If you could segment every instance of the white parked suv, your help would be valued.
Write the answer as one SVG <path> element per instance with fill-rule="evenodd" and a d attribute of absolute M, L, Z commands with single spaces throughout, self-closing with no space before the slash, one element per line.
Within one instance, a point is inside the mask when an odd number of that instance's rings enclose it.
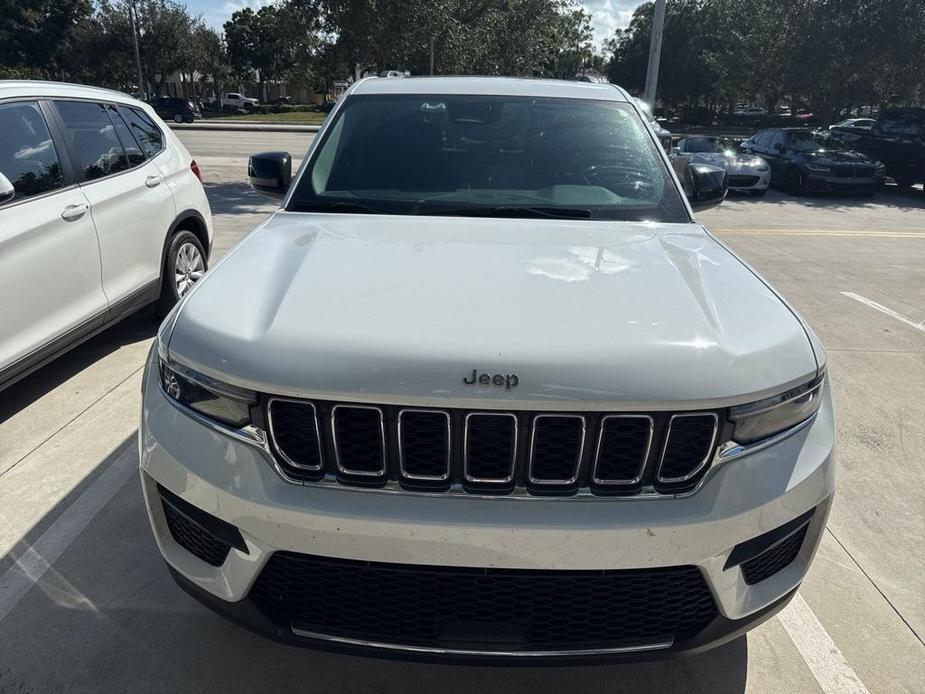
<path fill-rule="evenodd" d="M 0 350 L 0 390 L 70 348 L 143 306 L 156 302 L 164 314 L 205 271 L 212 238 L 211 215 L 196 162 L 150 107 L 124 94 L 96 88 L 39 81 L 0 81 Z"/>
<path fill-rule="evenodd" d="M 357 82 L 331 114 L 293 181 L 287 153 L 254 155 L 248 171 L 254 188 L 282 197 L 282 207 L 212 269 L 164 322 L 147 361 L 140 432 L 141 480 L 154 535 L 176 581 L 203 603 L 260 632 L 290 643 L 414 657 L 529 661 L 651 657 L 707 648 L 735 637 L 783 607 L 805 577 L 823 531 L 834 492 L 833 417 L 824 350 L 809 328 L 766 282 L 697 222 L 655 134 L 625 91 L 608 84 L 485 78 L 371 79 Z"/>

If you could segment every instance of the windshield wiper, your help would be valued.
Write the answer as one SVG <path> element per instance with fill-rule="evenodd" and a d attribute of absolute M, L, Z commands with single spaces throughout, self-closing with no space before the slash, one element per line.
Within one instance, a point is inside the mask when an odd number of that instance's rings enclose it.
<path fill-rule="evenodd" d="M 542 218 L 565 219 L 590 219 L 592 215 L 590 210 L 582 208 L 569 208 L 550 206 L 494 206 L 490 207 L 474 206 L 461 206 L 451 207 L 447 206 L 434 209 L 427 209 L 420 211 L 423 214 L 446 216 L 487 217 L 512 218 Z"/>
<path fill-rule="evenodd" d="M 358 202 L 346 201 L 322 200 L 299 202 L 292 202 L 288 209 L 291 211 L 306 212 L 328 212 L 349 213 L 372 214 L 395 214 L 393 211 Z"/>

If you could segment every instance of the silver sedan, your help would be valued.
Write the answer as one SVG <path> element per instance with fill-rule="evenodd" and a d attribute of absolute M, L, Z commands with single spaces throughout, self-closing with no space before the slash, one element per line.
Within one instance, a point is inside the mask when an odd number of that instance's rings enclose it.
<path fill-rule="evenodd" d="M 715 137 L 696 136 L 683 138 L 679 141 L 675 152 L 688 158 L 691 163 L 702 163 L 714 165 L 726 170 L 728 177 L 728 186 L 730 191 L 748 192 L 755 196 L 764 196 L 769 188 L 771 175 L 770 168 L 766 161 L 760 157 L 753 155 L 738 154 L 735 142 L 725 138 Z"/>

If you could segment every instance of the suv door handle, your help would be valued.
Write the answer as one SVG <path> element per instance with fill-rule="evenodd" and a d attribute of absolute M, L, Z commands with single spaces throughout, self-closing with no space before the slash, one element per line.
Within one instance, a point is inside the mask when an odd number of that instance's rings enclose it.
<path fill-rule="evenodd" d="M 75 204 L 67 205 L 61 213 L 61 218 L 67 221 L 75 220 L 81 218 L 89 209 L 89 205 L 85 203 L 81 203 L 79 204 Z"/>
<path fill-rule="evenodd" d="M 145 180 L 145 185 L 149 188 L 155 188 L 160 184 L 162 180 L 160 176 L 155 176 L 151 175 L 153 176 L 148 176 Z"/>

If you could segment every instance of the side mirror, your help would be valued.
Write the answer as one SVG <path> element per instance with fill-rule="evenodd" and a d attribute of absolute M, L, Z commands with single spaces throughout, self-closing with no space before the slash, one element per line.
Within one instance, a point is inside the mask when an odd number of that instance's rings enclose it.
<path fill-rule="evenodd" d="M 786 149 L 784 145 L 779 142 L 774 144 L 774 150 L 778 153 L 784 153 Z"/>
<path fill-rule="evenodd" d="M 701 210 L 716 206 L 724 200 L 728 191 L 727 171 L 719 167 L 705 164 L 690 164 L 687 168 L 687 175 L 683 185 L 689 201 L 693 209 Z"/>
<path fill-rule="evenodd" d="M 15 189 L 12 183 L 0 172 L 0 204 L 3 204 L 13 199 L 15 195 Z"/>
<path fill-rule="evenodd" d="M 292 166 L 291 157 L 288 152 L 265 152 L 252 155 L 249 159 L 248 168 L 248 177 L 250 185 L 255 191 L 273 199 L 282 200 L 288 190 L 291 180 L 291 172 Z"/>

